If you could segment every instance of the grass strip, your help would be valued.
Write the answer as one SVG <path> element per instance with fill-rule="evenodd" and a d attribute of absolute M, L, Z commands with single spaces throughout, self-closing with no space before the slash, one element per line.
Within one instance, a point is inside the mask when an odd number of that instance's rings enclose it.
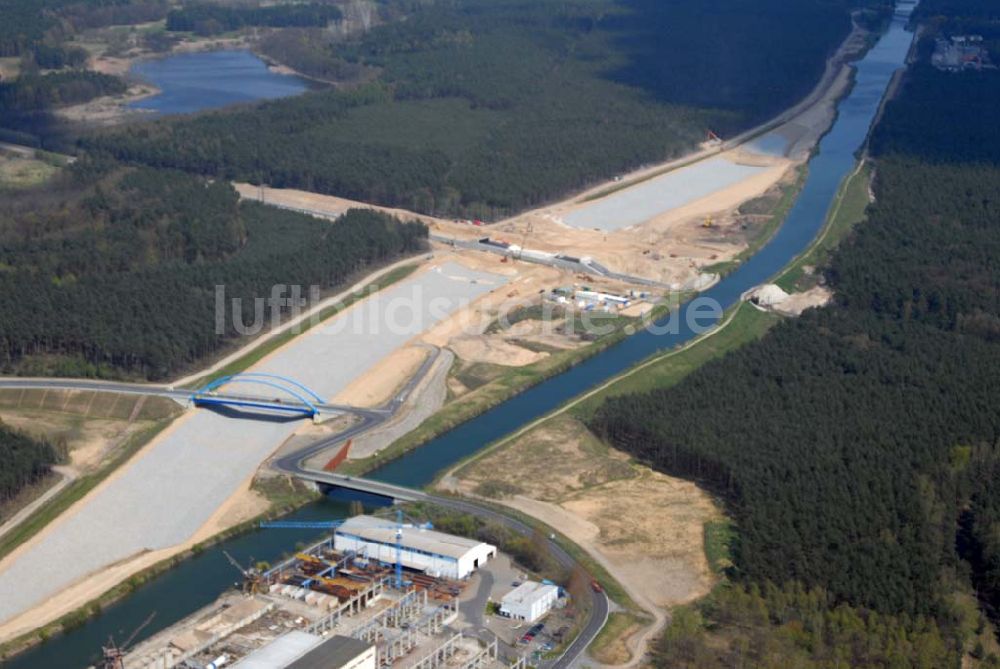
<path fill-rule="evenodd" d="M 614 658 L 607 656 L 607 650 L 612 643 L 616 642 L 626 634 L 631 629 L 649 624 L 650 620 L 646 617 L 642 617 L 630 612 L 611 612 L 605 625 L 589 647 L 588 651 L 591 656 L 600 662 L 611 665 L 620 664 L 620 658 Z"/>
<path fill-rule="evenodd" d="M 808 266 L 816 267 L 826 265 L 832 252 L 850 233 L 853 227 L 864 220 L 867 208 L 870 203 L 870 186 L 874 167 L 866 160 L 862 160 L 851 174 L 844 180 L 839 189 L 822 230 L 819 235 L 809 247 L 786 267 L 774 282 L 786 292 L 792 292 L 801 287 L 803 281 L 807 276 L 804 268 Z"/>
<path fill-rule="evenodd" d="M 23 543 L 33 537 L 61 514 L 86 495 L 118 468 L 126 462 L 166 427 L 173 419 L 165 419 L 144 430 L 133 434 L 108 462 L 95 472 L 77 478 L 62 491 L 44 504 L 34 513 L 0 539 L 0 559 L 4 558 Z"/>
<path fill-rule="evenodd" d="M 796 180 L 791 184 L 781 186 L 782 194 L 770 212 L 768 221 L 748 242 L 748 246 L 732 259 L 707 266 L 701 270 L 706 273 L 715 273 L 723 276 L 735 270 L 738 266 L 757 253 L 777 232 L 784 224 L 804 185 L 808 174 L 808 165 L 801 165 L 796 170 Z"/>

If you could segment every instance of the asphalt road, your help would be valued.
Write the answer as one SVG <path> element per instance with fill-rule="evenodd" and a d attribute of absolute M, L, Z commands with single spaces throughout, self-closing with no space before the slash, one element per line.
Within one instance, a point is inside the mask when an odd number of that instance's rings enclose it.
<path fill-rule="evenodd" d="M 322 439 L 275 460 L 271 466 L 278 471 L 316 482 L 371 493 L 404 501 L 425 502 L 498 523 L 522 535 L 530 536 L 534 529 L 517 519 L 486 506 L 463 499 L 435 495 L 423 491 L 372 480 L 304 468 L 304 462 L 314 455 L 375 427 L 395 416 L 413 390 L 428 373 L 440 354 L 440 349 L 435 349 L 398 394 L 383 406 L 370 409 L 330 404 L 318 405 L 320 409 L 345 413 L 353 413 L 360 418 L 359 422 L 338 434 Z M 191 400 L 192 391 L 159 385 L 88 380 L 55 379 L 0 378 L 0 389 L 48 389 L 90 391 L 166 397 L 183 401 Z M 606 594 L 590 591 L 592 603 L 590 616 L 579 635 L 558 659 L 541 662 L 543 669 L 567 669 L 577 661 L 605 624 L 610 609 Z M 571 569 L 577 564 L 575 559 L 557 543 L 549 540 L 551 555 L 562 568 Z M 212 399 L 255 400 L 263 405 L 278 404 L 276 408 L 297 404 L 293 402 L 276 403 L 270 399 L 219 393 Z"/>
<path fill-rule="evenodd" d="M 282 457 L 272 462 L 272 467 L 281 472 L 311 481 L 383 496 L 405 501 L 431 503 L 444 508 L 471 515 L 500 524 L 524 536 L 532 536 L 534 529 L 519 520 L 492 508 L 464 499 L 436 495 L 423 491 L 374 480 L 309 469 L 304 466 L 304 462 L 319 452 L 333 447 L 381 423 L 396 413 L 412 390 L 430 370 L 437 356 L 431 355 L 399 394 L 384 408 L 391 414 L 370 418 L 362 417 L 362 421 L 342 433 L 325 438 Z M 559 658 L 542 662 L 540 666 L 546 669 L 566 669 L 574 665 L 607 622 L 610 604 L 605 593 L 590 590 L 591 601 L 590 616 L 576 638 Z M 555 541 L 549 540 L 549 548 L 553 557 L 562 568 L 573 569 L 578 562 Z"/>
<path fill-rule="evenodd" d="M 188 389 L 177 389 L 171 386 L 149 384 L 88 380 L 32 378 L 0 378 L 0 389 L 37 389 L 91 391 L 133 395 L 160 396 L 183 402 L 190 401 L 195 393 Z M 251 402 L 258 408 L 277 410 L 285 410 L 289 408 L 306 409 L 306 405 L 293 399 L 288 400 L 226 392 L 216 392 L 209 397 L 216 402 L 231 401 L 235 403 L 244 403 Z M 386 408 L 369 409 L 340 404 L 318 403 L 314 405 L 323 412 L 336 413 L 353 413 L 360 416 L 383 417 L 389 415 L 390 409 Z"/>
<path fill-rule="evenodd" d="M 652 287 L 669 287 L 666 284 L 642 277 L 615 272 L 591 259 L 587 262 L 565 256 L 555 256 L 545 259 L 528 256 L 517 256 L 519 260 L 549 266 L 574 272 L 580 272 L 621 281 L 635 285 L 642 285 Z M 477 240 L 462 240 L 441 235 L 431 234 L 430 240 L 456 247 L 507 256 L 511 255 L 511 251 L 503 247 L 484 243 Z"/>

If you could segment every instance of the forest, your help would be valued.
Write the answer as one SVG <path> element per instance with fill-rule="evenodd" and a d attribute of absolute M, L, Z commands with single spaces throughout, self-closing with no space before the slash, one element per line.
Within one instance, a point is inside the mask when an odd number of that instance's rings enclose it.
<path fill-rule="evenodd" d="M 37 482 L 49 473 L 52 465 L 60 461 L 59 449 L 48 442 L 34 439 L 6 425 L 0 420 L 0 462 L 4 463 L 0 470 L 0 503 L 9 501 L 25 487 Z"/>
<path fill-rule="evenodd" d="M 274 284 L 312 286 L 328 289 L 365 270 L 424 248 L 427 231 L 423 224 L 403 222 L 369 210 L 352 210 L 333 223 L 252 203 L 240 204 L 234 189 L 226 182 L 210 182 L 182 173 L 80 161 L 63 180 L 49 187 L 50 196 L 42 208 L 34 196 L 9 197 L 0 219 L 0 309 L 6 325 L 0 333 L 0 370 L 5 374 L 50 374 L 165 379 L 220 350 L 239 335 L 233 323 L 227 320 L 225 333 L 216 334 L 215 287 L 224 284 L 228 298 L 242 298 L 244 323 L 253 323 L 255 297 L 269 295 Z"/>
<path fill-rule="evenodd" d="M 119 77 L 96 72 L 84 71 L 65 71 L 40 75 L 23 74 L 11 83 L 0 82 L 0 109 L 7 111 L 29 111 L 85 102 L 97 97 L 124 93 L 128 85 Z"/>
<path fill-rule="evenodd" d="M 738 528 L 731 587 L 763 591 L 761 636 L 732 642 L 725 651 L 691 640 L 724 621 L 708 603 L 703 624 L 673 633 L 704 655 L 683 667 L 716 667 L 725 653 L 748 647 L 758 666 L 782 666 L 764 661 L 769 643 L 790 653 L 810 648 L 807 635 L 820 633 L 832 623 L 857 626 L 859 644 L 870 652 L 885 638 L 870 622 L 889 620 L 934 645 L 947 651 L 948 661 L 920 658 L 882 663 L 871 657 L 848 666 L 958 666 L 965 637 L 954 603 L 955 590 L 978 592 L 984 610 L 995 617 L 1000 598 L 1000 497 L 995 486 L 1000 458 L 1000 417 L 995 410 L 1000 385 L 1000 153 L 994 125 L 1000 78 L 938 72 L 920 65 L 909 72 L 902 92 L 887 108 L 871 142 L 876 161 L 875 198 L 866 220 L 840 249 L 824 274 L 835 291 L 835 303 L 777 326 L 764 338 L 700 369 L 674 388 L 609 400 L 593 418 L 592 428 L 617 446 L 669 474 L 696 480 L 723 498 Z M 764 587 L 821 592 L 825 602 L 816 614 L 793 627 Z M 821 657 L 795 666 L 841 666 Z M 997 656 L 981 658 L 1000 666 Z"/>
<path fill-rule="evenodd" d="M 162 19 L 167 11 L 167 0 L 0 0 L 0 57 L 19 56 L 29 51 L 36 45 L 45 41 L 60 41 L 75 30 L 109 25 L 138 23 Z"/>
<path fill-rule="evenodd" d="M 39 44 L 34 46 L 31 52 L 31 60 L 37 67 L 45 69 L 62 69 L 68 67 L 82 67 L 87 63 L 88 53 L 85 49 L 78 47 L 55 46 L 44 44 Z"/>
<path fill-rule="evenodd" d="M 422 5 L 403 21 L 388 22 L 333 47 L 317 40 L 313 73 L 361 78 L 352 90 L 327 90 L 244 109 L 136 125 L 84 137 L 84 148 L 105 151 L 120 159 L 217 176 L 306 189 L 430 213 L 495 218 L 532 206 L 628 169 L 676 156 L 701 142 L 709 128 L 726 136 L 748 127 L 797 101 L 818 81 L 826 59 L 850 30 L 850 1 L 721 0 L 709 10 L 700 3 L 593 0 L 522 2 L 518 0 L 462 0 Z M 293 44 L 288 39 L 271 48 L 271 54 L 292 53 L 302 63 L 312 42 Z M 360 74 L 378 72 L 375 82 Z"/>
<path fill-rule="evenodd" d="M 190 31 L 200 35 L 213 35 L 252 26 L 257 27 L 293 27 L 324 26 L 343 17 L 337 5 L 316 3 L 286 4 L 267 6 L 231 6 L 214 3 L 190 3 L 178 9 L 171 10 L 167 15 L 165 28 L 169 31 Z"/>

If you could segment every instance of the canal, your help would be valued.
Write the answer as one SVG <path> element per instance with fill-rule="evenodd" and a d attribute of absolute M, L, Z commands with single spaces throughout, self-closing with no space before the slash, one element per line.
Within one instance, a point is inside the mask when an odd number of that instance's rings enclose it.
<path fill-rule="evenodd" d="M 819 231 L 841 181 L 855 167 L 857 150 L 862 146 L 892 75 L 904 62 L 912 37 L 904 28 L 907 16 L 899 15 L 878 42 L 857 65 L 855 87 L 838 105 L 838 117 L 829 133 L 820 142 L 819 152 L 810 160 L 808 178 L 784 225 L 764 248 L 698 299 L 683 306 L 675 316 L 677 327 L 660 334 L 643 331 L 562 374 L 536 386 L 372 473 L 373 478 L 415 487 L 427 485 L 439 471 L 493 441 L 544 414 L 591 387 L 610 378 L 655 353 L 683 343 L 695 335 L 686 319 L 707 300 L 713 300 L 724 308 L 733 305 L 746 290 L 769 279 L 806 248 Z M 75 629 L 4 663 L 11 669 L 37 669 L 83 667 L 98 659 L 101 645 L 111 634 L 122 640 L 152 612 L 157 612 L 153 622 L 143 630 L 142 638 L 148 637 L 214 600 L 223 590 L 240 578 L 221 552 L 223 548 L 243 563 L 254 559 L 274 561 L 297 544 L 315 538 L 315 531 L 256 531 L 208 549 L 157 578 L 137 588 L 135 592 Z M 324 500 L 303 508 L 289 517 L 299 520 L 333 519 L 346 514 L 344 501 Z"/>

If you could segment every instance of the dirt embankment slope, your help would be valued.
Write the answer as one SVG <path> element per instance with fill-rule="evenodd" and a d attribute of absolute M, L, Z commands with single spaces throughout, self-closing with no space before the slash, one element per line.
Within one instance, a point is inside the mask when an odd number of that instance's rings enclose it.
<path fill-rule="evenodd" d="M 638 647 L 665 624 L 667 608 L 705 596 L 715 582 L 704 554 L 704 524 L 721 517 L 711 498 L 692 483 L 668 477 L 631 462 L 627 456 L 604 445 L 574 418 L 562 414 L 446 476 L 438 485 L 442 489 L 493 500 L 521 511 L 559 529 L 596 559 L 625 589 L 631 598 L 651 615 L 652 623 L 645 628 L 635 628 L 626 646 L 635 658 L 643 651 Z"/>

